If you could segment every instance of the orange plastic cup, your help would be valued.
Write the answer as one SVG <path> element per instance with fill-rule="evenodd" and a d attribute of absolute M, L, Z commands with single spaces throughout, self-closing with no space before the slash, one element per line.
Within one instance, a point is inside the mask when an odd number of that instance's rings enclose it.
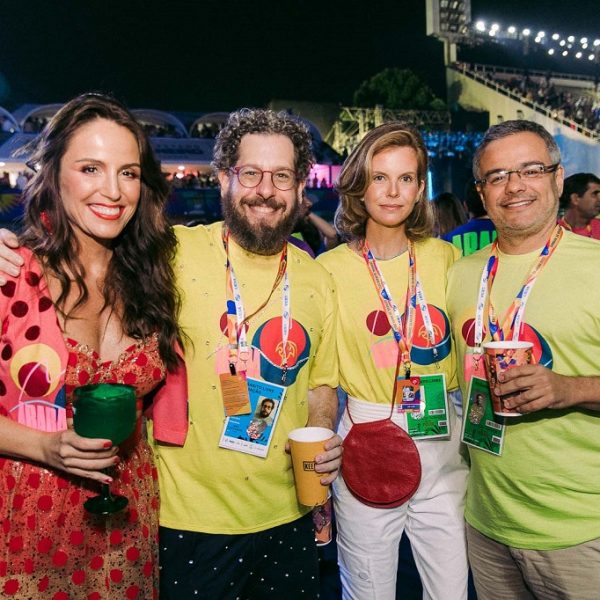
<path fill-rule="evenodd" d="M 330 429 L 319 427 L 305 427 L 291 431 L 288 435 L 291 453 L 297 497 L 300 504 L 307 506 L 316 506 L 324 504 L 327 500 L 329 487 L 321 484 L 320 480 L 323 475 L 315 472 L 315 457 L 324 451 L 324 443 L 335 435 Z"/>

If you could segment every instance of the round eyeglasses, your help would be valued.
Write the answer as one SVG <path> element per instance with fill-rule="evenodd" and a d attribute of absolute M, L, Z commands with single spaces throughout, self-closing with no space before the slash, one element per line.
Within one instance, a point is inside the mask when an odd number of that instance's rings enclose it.
<path fill-rule="evenodd" d="M 254 188 L 260 184 L 265 173 L 269 173 L 274 187 L 281 191 L 287 191 L 293 188 L 296 184 L 297 177 L 295 172 L 290 169 L 282 169 L 275 171 L 262 170 L 258 168 L 250 166 L 241 166 L 228 169 L 235 174 L 240 184 L 246 188 Z"/>

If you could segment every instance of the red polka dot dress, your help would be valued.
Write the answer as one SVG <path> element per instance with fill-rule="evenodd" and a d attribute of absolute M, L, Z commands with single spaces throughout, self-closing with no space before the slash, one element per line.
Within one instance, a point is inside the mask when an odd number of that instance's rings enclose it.
<path fill-rule="evenodd" d="M 91 515 L 82 508 L 85 500 L 99 493 L 99 484 L 33 463 L 0 456 L 0 598 L 29 598 L 106 600 L 125 599 L 152 599 L 158 596 L 158 492 L 156 469 L 140 423 L 137 430 L 120 448 L 121 462 L 113 469 L 111 491 L 128 497 L 129 505 L 124 511 L 107 517 Z M 135 386 L 139 398 L 151 391 L 165 376 L 164 366 L 159 357 L 157 336 L 152 336 L 126 349 L 116 362 L 104 362 L 94 350 L 62 337 L 53 307 L 39 273 L 34 268 L 0 289 L 0 316 L 3 320 L 0 341 L 0 415 L 48 432 L 64 429 L 72 412 L 71 399 L 74 387 L 95 382 L 126 383 Z M 27 265 L 27 251 L 22 251 Z"/>

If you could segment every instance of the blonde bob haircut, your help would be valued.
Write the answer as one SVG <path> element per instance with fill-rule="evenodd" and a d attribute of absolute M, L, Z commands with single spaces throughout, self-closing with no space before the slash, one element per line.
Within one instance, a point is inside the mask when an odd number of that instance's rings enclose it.
<path fill-rule="evenodd" d="M 415 150 L 417 157 L 417 176 L 419 183 L 423 188 L 411 213 L 406 221 L 406 234 L 409 240 L 416 241 L 432 236 L 433 210 L 427 199 L 427 151 L 421 136 L 416 129 L 401 122 L 389 122 L 375 128 L 368 132 L 344 163 L 337 186 L 341 201 L 335 214 L 335 224 L 338 231 L 347 241 L 361 240 L 365 238 L 367 221 L 369 217 L 364 201 L 364 196 L 372 178 L 372 160 L 376 154 L 390 147 L 409 147 Z"/>

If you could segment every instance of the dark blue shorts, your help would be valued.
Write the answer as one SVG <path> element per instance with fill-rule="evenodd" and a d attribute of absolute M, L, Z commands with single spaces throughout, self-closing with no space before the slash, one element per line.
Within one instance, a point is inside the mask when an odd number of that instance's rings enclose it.
<path fill-rule="evenodd" d="M 219 535 L 160 528 L 160 600 L 260 600 L 264 599 L 311 600 L 319 598 L 318 558 L 311 513 L 298 520 L 257 533 L 237 535 Z"/>

